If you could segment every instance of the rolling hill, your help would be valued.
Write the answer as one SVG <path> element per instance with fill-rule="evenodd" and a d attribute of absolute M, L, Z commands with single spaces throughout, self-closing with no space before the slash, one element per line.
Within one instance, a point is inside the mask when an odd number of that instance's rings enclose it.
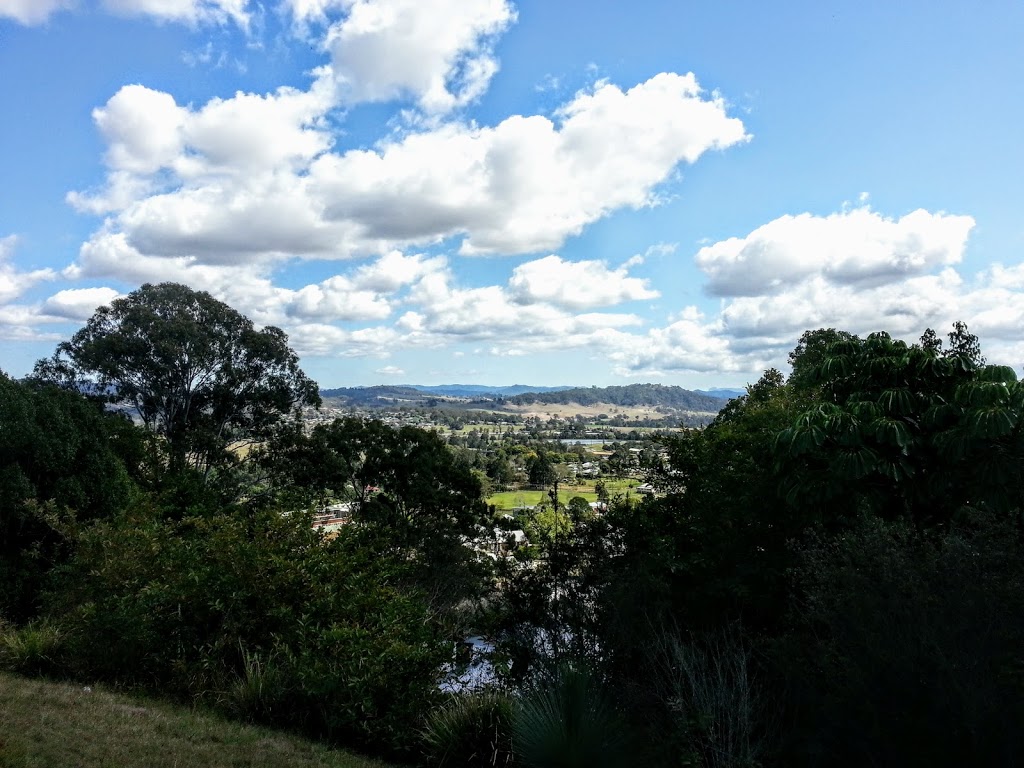
<path fill-rule="evenodd" d="M 576 404 L 585 406 L 608 403 L 612 405 L 633 407 L 640 406 L 659 407 L 704 413 L 716 413 L 723 407 L 725 400 L 684 389 L 677 386 L 654 384 L 633 384 L 620 386 L 577 388 L 548 392 L 530 392 L 506 398 L 506 402 L 517 405 L 542 404 Z"/>

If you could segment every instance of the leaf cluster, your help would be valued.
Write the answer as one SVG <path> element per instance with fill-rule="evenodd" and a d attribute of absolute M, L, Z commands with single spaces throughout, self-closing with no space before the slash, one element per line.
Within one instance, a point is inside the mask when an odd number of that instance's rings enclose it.
<path fill-rule="evenodd" d="M 271 326 L 258 331 L 249 319 L 207 293 L 172 283 L 148 284 L 98 310 L 70 340 L 60 343 L 52 358 L 39 361 L 34 375 L 132 408 L 146 427 L 165 440 L 171 472 L 190 466 L 205 471 L 231 458 L 225 447 L 238 438 L 259 439 L 295 407 L 320 405 L 317 386 L 303 374 L 282 330 Z"/>

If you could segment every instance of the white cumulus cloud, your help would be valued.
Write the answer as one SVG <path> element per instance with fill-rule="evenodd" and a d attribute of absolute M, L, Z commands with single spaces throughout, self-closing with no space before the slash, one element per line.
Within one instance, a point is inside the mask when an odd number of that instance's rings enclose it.
<path fill-rule="evenodd" d="M 48 20 L 51 15 L 58 10 L 73 7 L 75 0 L 0 0 L 0 17 L 7 17 L 25 25 L 34 25 L 43 23 Z"/>
<path fill-rule="evenodd" d="M 342 10 L 352 0 L 283 0 L 281 6 L 289 11 L 297 22 L 302 23 L 313 21 L 325 21 L 329 10 Z"/>
<path fill-rule="evenodd" d="M 26 272 L 18 270 L 13 263 L 13 255 L 18 239 L 14 234 L 0 238 L 0 304 L 9 302 L 19 297 L 32 286 L 43 281 L 52 279 L 57 276 L 52 270 L 48 269 L 35 270 Z"/>
<path fill-rule="evenodd" d="M 309 285 L 298 291 L 290 301 L 288 307 L 288 313 L 303 318 L 318 319 L 322 321 L 345 320 L 377 320 L 385 318 L 391 313 L 391 305 L 384 297 L 372 291 L 358 290 L 349 278 L 342 276 L 336 276 L 324 281 L 318 285 Z"/>
<path fill-rule="evenodd" d="M 329 29 L 326 43 L 331 55 L 334 74 L 346 102 L 387 101 L 410 96 L 428 113 L 442 113 L 472 101 L 483 93 L 498 66 L 491 49 L 491 40 L 506 29 L 515 19 L 515 11 L 506 0 L 357 0 L 343 4 L 348 15 Z M 303 6 L 306 17 L 325 9 L 322 3 Z"/>
<path fill-rule="evenodd" d="M 770 365 L 785 369 L 787 355 L 805 330 L 834 326 L 861 335 L 883 330 L 912 342 L 929 326 L 943 335 L 955 320 L 964 320 L 983 340 L 988 359 L 1018 367 L 1024 359 L 1024 345 L 1019 342 L 1024 316 L 1024 266 L 995 266 L 969 279 L 958 272 L 974 222 L 973 218 L 918 210 L 899 218 L 886 217 L 865 207 L 821 216 L 783 216 L 742 237 L 731 238 L 702 248 L 694 259 L 709 277 L 708 292 L 725 297 L 717 313 L 704 314 L 691 307 L 665 326 L 614 338 L 607 351 L 622 373 L 718 371 L 744 372 L 752 379 Z"/>
<path fill-rule="evenodd" d="M 97 5 L 104 10 L 117 15 L 149 17 L 158 21 L 168 21 L 188 24 L 193 26 L 210 23 L 223 24 L 231 21 L 246 30 L 250 22 L 249 0 L 85 0 L 0 0 L 0 17 L 11 18 L 25 25 L 34 25 L 46 22 L 55 11 L 77 7 Z"/>
<path fill-rule="evenodd" d="M 88 319 L 101 306 L 108 305 L 122 294 L 110 287 L 98 287 L 96 288 L 68 289 L 60 291 L 50 297 L 43 303 L 42 311 L 46 314 L 61 318 L 83 321 Z"/>
<path fill-rule="evenodd" d="M 607 355 L 616 365 L 619 373 L 632 376 L 641 375 L 660 376 L 668 372 L 688 372 L 733 371 L 746 369 L 750 365 L 739 358 L 730 347 L 730 340 L 721 335 L 696 307 L 686 307 L 678 317 L 663 327 L 650 329 L 645 335 L 621 334 L 610 337 Z"/>
<path fill-rule="evenodd" d="M 610 270 L 605 263 L 598 261 L 566 261 L 556 255 L 550 255 L 543 258 L 525 263 L 516 267 L 509 282 L 512 296 L 521 303 L 544 301 L 569 309 L 577 310 L 617 304 L 626 301 L 656 298 L 661 294 L 649 287 L 645 279 L 628 276 L 628 267 Z"/>
<path fill-rule="evenodd" d="M 323 155 L 311 166 L 312 188 L 325 207 L 325 218 L 358 224 L 366 241 L 422 242 L 465 233 L 462 253 L 528 253 L 557 248 L 566 238 L 617 209 L 655 204 L 657 186 L 668 179 L 680 162 L 692 162 L 709 149 L 727 147 L 747 138 L 740 120 L 728 117 L 721 100 L 704 98 L 693 75 L 661 74 L 625 92 L 607 82 L 578 95 L 559 112 L 558 123 L 544 116 L 513 116 L 488 129 L 454 123 L 380 144 L 377 149 Z"/>
<path fill-rule="evenodd" d="M 803 281 L 818 278 L 835 285 L 872 286 L 927 273 L 937 267 L 960 263 L 969 234 L 976 223 L 972 217 L 916 210 L 898 219 L 888 218 L 865 207 L 822 216 L 807 214 L 783 216 L 758 228 L 745 237 L 735 237 L 701 248 L 696 257 L 697 264 L 709 277 L 708 292 L 721 296 L 754 296 L 781 292 Z"/>
<path fill-rule="evenodd" d="M 101 190 L 68 195 L 79 209 L 110 216 L 94 239 L 120 235 L 140 253 L 167 258 L 187 258 L 210 264 L 245 263 L 265 258 L 300 255 L 331 259 L 373 254 L 462 235 L 462 253 L 527 253 L 554 249 L 589 224 L 620 208 L 656 204 L 658 186 L 672 176 L 678 164 L 747 138 L 740 120 L 728 117 L 721 99 L 706 98 L 692 75 L 661 74 L 626 91 L 605 82 L 579 94 L 559 111 L 556 122 L 544 116 L 513 116 L 490 128 L 451 122 L 383 142 L 374 148 L 332 152 L 334 137 L 324 118 L 332 106 L 330 87 L 321 71 L 308 92 L 284 87 L 268 95 L 240 93 L 196 108 L 179 106 L 171 96 L 137 85 L 124 87 L 93 115 L 107 142 L 108 180 Z"/>
<path fill-rule="evenodd" d="M 542 300 L 524 304 L 514 297 L 507 287 L 495 285 L 475 288 L 463 288 L 453 284 L 454 277 L 446 270 L 426 276 L 412 287 L 406 301 L 414 307 L 398 318 L 396 329 L 403 334 L 402 343 L 411 346 L 440 346 L 453 341 L 497 341 L 503 354 L 525 354 L 529 351 L 581 348 L 597 343 L 627 328 L 642 324 L 636 315 L 621 313 L 576 313 Z"/>

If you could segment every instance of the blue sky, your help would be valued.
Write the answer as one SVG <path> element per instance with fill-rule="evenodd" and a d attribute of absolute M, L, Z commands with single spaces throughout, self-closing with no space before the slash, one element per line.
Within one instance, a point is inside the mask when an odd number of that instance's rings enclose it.
<path fill-rule="evenodd" d="M 1024 6 L 1017 2 L 725 3 L 425 0 L 0 0 L 0 365 L 21 376 L 100 306 L 146 282 L 178 281 L 209 291 L 255 320 L 285 328 L 307 371 L 325 386 L 384 383 L 599 384 L 655 381 L 691 387 L 744 385 L 770 366 L 781 367 L 804 329 L 834 326 L 862 334 L 881 329 L 910 340 L 961 318 L 981 337 L 988 359 L 1020 368 L 1024 358 L 1024 153 L 1019 139 L 1024 111 Z"/>

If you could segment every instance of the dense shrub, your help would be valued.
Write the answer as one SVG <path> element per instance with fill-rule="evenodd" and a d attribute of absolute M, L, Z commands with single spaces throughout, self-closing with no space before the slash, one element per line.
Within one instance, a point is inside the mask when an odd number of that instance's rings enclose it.
<path fill-rule="evenodd" d="M 738 625 L 703 634 L 672 632 L 662 633 L 654 656 L 655 682 L 651 693 L 660 701 L 664 724 L 662 751 L 677 750 L 680 758 L 702 768 L 750 768 L 759 765 L 774 745 L 774 721 L 763 685 L 759 679 L 753 642 Z"/>
<path fill-rule="evenodd" d="M 221 703 L 250 717 L 300 726 L 311 731 L 395 753 L 412 748 L 412 732 L 435 698 L 441 665 L 450 656 L 450 644 L 421 594 L 392 586 L 405 566 L 400 560 L 365 551 L 355 537 L 344 533 L 329 542 L 311 528 L 308 516 L 264 512 L 171 520 L 143 513 L 97 524 L 82 533 L 77 557 L 61 571 L 49 605 L 53 617 L 66 632 L 70 671 L 81 677 L 99 677 Z"/>
<path fill-rule="evenodd" d="M 129 470 L 141 451 L 141 437 L 126 419 L 104 412 L 78 393 L 66 392 L 53 387 L 13 381 L 0 373 L 0 613 L 10 620 L 24 622 L 36 615 L 47 571 L 68 556 L 70 549 L 67 539 L 76 524 L 110 515 L 125 508 L 134 496 L 135 486 Z"/>
<path fill-rule="evenodd" d="M 495 690 L 455 696 L 448 703 L 430 713 L 423 734 L 424 747 L 431 765 L 443 766 L 509 766 L 513 764 L 513 753 L 511 731 L 515 710 L 515 702 L 509 695 Z"/>
<path fill-rule="evenodd" d="M 832 540 L 813 539 L 805 546 L 797 576 L 800 593 L 791 636 L 780 642 L 775 654 L 789 687 L 791 764 L 828 765 L 1014 765 L 1024 759 L 1024 735 L 1018 726 L 1024 713 L 1020 650 L 1024 641 L 1024 563 L 1013 527 L 990 520 L 975 521 L 975 528 L 923 535 L 903 525 L 868 518 L 850 533 Z"/>
<path fill-rule="evenodd" d="M 0 624 L 0 668 L 28 675 L 45 675 L 57 672 L 62 668 L 61 658 L 63 635 L 53 624 L 45 622 L 33 622 L 19 628 Z"/>

